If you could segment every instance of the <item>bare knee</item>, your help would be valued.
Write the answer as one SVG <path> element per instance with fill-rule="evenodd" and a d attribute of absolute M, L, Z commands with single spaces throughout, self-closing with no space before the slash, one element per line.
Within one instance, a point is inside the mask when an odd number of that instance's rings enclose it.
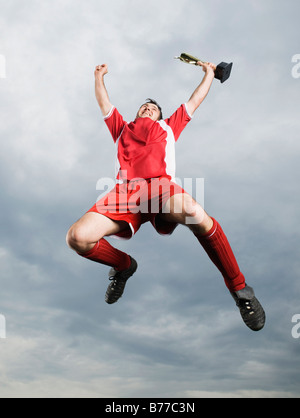
<path fill-rule="evenodd" d="M 194 199 L 188 199 L 185 203 L 185 224 L 191 231 L 197 235 L 200 234 L 204 234 L 212 228 L 213 222 L 212 220 L 202 207 L 202 206 L 197 203 Z"/>
<path fill-rule="evenodd" d="M 72 249 L 80 253 L 83 253 L 90 250 L 92 246 L 90 242 L 88 241 L 85 229 L 84 227 L 75 223 L 70 228 L 67 233 L 66 238 L 67 245 Z"/>
<path fill-rule="evenodd" d="M 127 222 L 116 222 L 101 214 L 89 212 L 85 214 L 76 222 L 71 226 L 67 234 L 66 240 L 68 245 L 77 252 L 82 253 L 86 252 L 92 249 L 99 240 L 106 236 L 117 234 L 119 232 L 127 226 Z"/>
<path fill-rule="evenodd" d="M 196 225 L 201 226 L 205 224 L 207 220 L 207 215 L 201 205 L 197 202 L 196 202 L 194 198 L 188 194 L 182 194 L 179 198 L 177 202 L 177 210 L 181 213 L 182 223 L 188 226 Z"/>
<path fill-rule="evenodd" d="M 186 226 L 196 235 L 202 235 L 210 231 L 213 225 L 213 221 L 211 217 L 209 217 L 205 212 L 204 215 L 201 219 L 201 222 L 198 221 L 200 220 L 196 217 L 188 217 L 187 219 Z"/>
<path fill-rule="evenodd" d="M 170 199 L 165 207 L 165 211 L 162 218 L 168 221 L 175 222 L 185 225 L 195 234 L 204 234 L 212 228 L 213 222 L 212 220 L 205 211 L 200 204 L 195 201 L 189 194 L 185 193 L 186 194 L 179 194 L 175 195 Z"/>

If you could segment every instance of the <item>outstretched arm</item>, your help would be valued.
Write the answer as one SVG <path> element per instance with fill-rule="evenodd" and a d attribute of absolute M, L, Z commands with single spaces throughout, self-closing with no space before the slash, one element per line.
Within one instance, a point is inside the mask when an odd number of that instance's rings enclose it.
<path fill-rule="evenodd" d="M 101 64 L 103 65 L 98 65 L 95 69 L 94 76 L 95 74 L 95 92 L 96 98 L 102 112 L 103 116 L 106 116 L 112 108 L 112 104 L 110 102 L 109 98 L 104 82 L 104 75 L 108 73 L 108 68 L 107 64 Z"/>
<path fill-rule="evenodd" d="M 216 67 L 213 63 L 205 63 L 198 61 L 197 65 L 201 66 L 205 74 L 201 83 L 195 90 L 187 103 L 187 107 L 190 114 L 193 115 L 193 114 L 203 101 L 207 95 L 209 91 L 214 78 Z"/>

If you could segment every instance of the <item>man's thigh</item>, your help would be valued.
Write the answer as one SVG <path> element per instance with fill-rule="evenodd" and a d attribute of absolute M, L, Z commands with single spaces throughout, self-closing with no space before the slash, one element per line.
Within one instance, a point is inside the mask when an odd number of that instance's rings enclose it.
<path fill-rule="evenodd" d="M 116 221 L 111 219 L 104 215 L 94 212 L 88 212 L 83 215 L 73 226 L 79 231 L 82 238 L 83 239 L 88 242 L 96 242 L 105 236 L 113 235 L 119 233 L 127 227 L 127 223 L 124 221 Z"/>
<path fill-rule="evenodd" d="M 209 228 L 212 224 L 211 219 L 199 203 L 196 202 L 187 192 L 173 195 L 167 202 L 163 209 L 163 213 L 160 214 L 161 219 L 168 222 L 175 222 L 187 226 L 191 229 L 200 230 L 205 230 Z"/>

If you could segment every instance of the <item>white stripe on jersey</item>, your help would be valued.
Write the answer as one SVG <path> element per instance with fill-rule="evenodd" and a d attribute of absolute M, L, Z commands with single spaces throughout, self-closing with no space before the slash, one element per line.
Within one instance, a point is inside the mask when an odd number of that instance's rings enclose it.
<path fill-rule="evenodd" d="M 118 158 L 118 152 L 119 140 L 123 132 L 126 125 L 125 125 L 120 134 L 115 144 L 116 148 L 115 165 L 115 171 L 116 183 L 122 184 L 124 182 L 122 178 L 121 166 L 120 162 Z M 117 178 L 119 173 L 121 178 L 119 179 Z M 125 171 L 125 176 L 127 177 L 126 173 Z"/>
<path fill-rule="evenodd" d="M 105 120 L 109 118 L 112 114 L 115 108 L 116 107 L 112 105 L 112 107 L 108 113 L 107 115 L 103 116 L 104 121 Z"/>
<path fill-rule="evenodd" d="M 172 181 L 175 182 L 175 172 L 176 168 L 175 155 L 175 140 L 173 132 L 171 128 L 164 120 L 161 120 L 157 122 L 160 124 L 161 128 L 167 132 L 166 143 L 167 141 L 165 152 L 166 174 L 170 176 Z"/>

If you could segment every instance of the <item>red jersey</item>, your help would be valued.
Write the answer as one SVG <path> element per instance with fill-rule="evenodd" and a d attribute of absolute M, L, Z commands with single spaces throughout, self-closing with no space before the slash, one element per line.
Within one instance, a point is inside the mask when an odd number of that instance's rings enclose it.
<path fill-rule="evenodd" d="M 113 106 L 108 114 L 104 118 L 117 147 L 116 166 L 116 176 L 118 181 L 129 180 L 136 178 L 149 179 L 163 176 L 167 176 L 170 180 L 174 181 L 175 177 L 175 143 L 183 130 L 187 124 L 192 118 L 189 114 L 185 104 L 182 104 L 169 119 L 154 121 L 148 117 L 144 118 L 138 118 L 129 123 L 125 122 L 118 110 Z"/>

